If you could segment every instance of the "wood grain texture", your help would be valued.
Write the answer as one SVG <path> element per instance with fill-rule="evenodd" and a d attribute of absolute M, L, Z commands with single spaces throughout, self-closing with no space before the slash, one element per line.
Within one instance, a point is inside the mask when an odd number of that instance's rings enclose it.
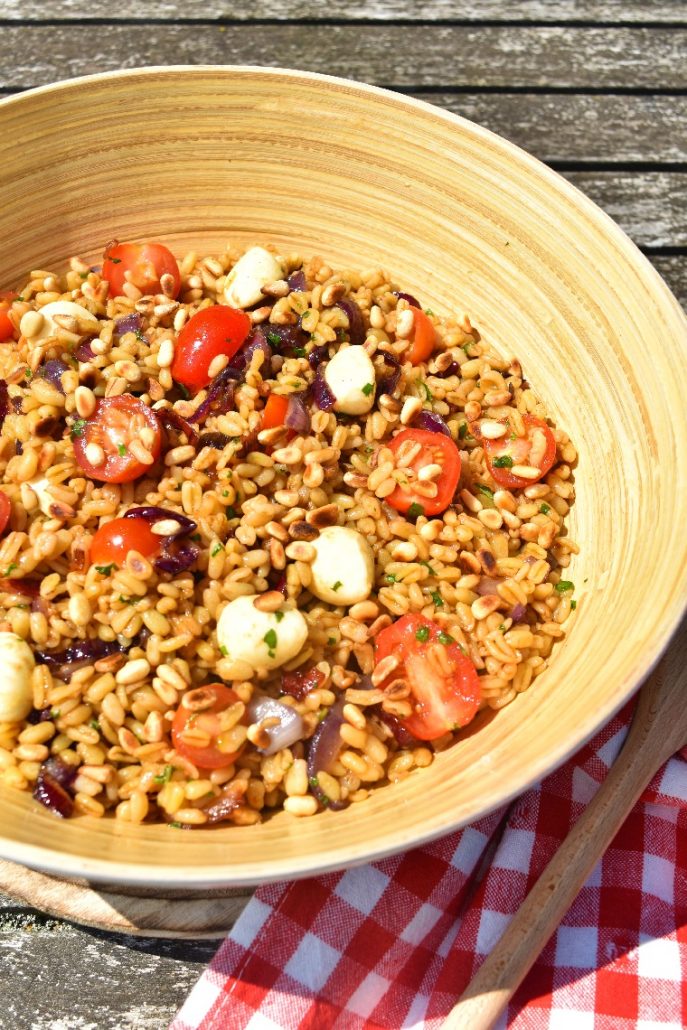
<path fill-rule="evenodd" d="M 7 151 L 0 231 L 15 244 L 0 254 L 0 278 L 10 281 L 36 262 L 51 264 L 74 252 L 98 253 L 116 211 L 122 235 L 165 237 L 178 250 L 201 243 L 210 251 L 232 238 L 283 241 L 308 253 L 321 250 L 326 225 L 326 252 L 334 264 L 389 267 L 398 281 L 439 311 L 458 303 L 471 312 L 485 339 L 517 353 L 555 420 L 573 436 L 580 450 L 571 533 L 582 545 L 570 576 L 580 586 L 575 625 L 555 657 L 555 667 L 495 718 L 479 717 L 460 742 L 420 776 L 394 786 L 395 804 L 382 789 L 360 806 L 298 822 L 281 813 L 260 826 L 189 835 L 163 826 L 141 825 L 123 839 L 106 820 L 75 819 L 61 826 L 17 792 L 0 798 L 0 844 L 8 858 L 117 882 L 205 885 L 281 879 L 365 860 L 441 833 L 505 801 L 569 754 L 629 695 L 677 620 L 687 585 L 687 542 L 676 526 L 674 512 L 687 506 L 687 483 L 673 472 L 687 444 L 683 397 L 687 387 L 687 322 L 649 267 L 611 223 L 561 179 L 490 134 L 393 95 L 293 74 L 190 69 L 129 75 L 73 84 L 14 99 L 0 110 L 0 125 L 6 137 L 27 141 Z M 633 465 L 612 460 L 617 450 L 632 449 Z M 608 518 L 610 504 L 623 520 Z"/>
<path fill-rule="evenodd" d="M 0 89 L 24 89 L 83 74 L 155 65 L 193 64 L 278 66 L 343 76 L 390 87 L 547 87 L 611 89 L 631 84 L 635 88 L 663 90 L 668 80 L 673 90 L 687 88 L 687 29 L 460 26 L 428 26 L 415 36 L 399 25 L 373 25 L 368 27 L 312 25 L 305 40 L 303 26 L 287 24 L 256 27 L 249 25 L 209 25 L 150 24 L 141 32 L 122 25 L 7 26 L 0 35 Z"/>
<path fill-rule="evenodd" d="M 603 21 L 627 23 L 685 22 L 685 9 L 682 0 L 585 0 L 435 0 L 429 3 L 417 3 L 412 0 L 330 0 L 326 5 L 316 6 L 309 0 L 256 0 L 250 4 L 219 0 L 187 0 L 182 4 L 175 0 L 123 0 L 103 11 L 87 0 L 57 0 L 47 4 L 41 0 L 4 0 L 0 12 L 3 18 L 16 20 L 56 18 L 67 20 L 102 18 L 104 14 L 110 20 L 172 18 L 177 21 L 188 19 L 226 19 L 248 21 L 262 18 L 315 20 L 326 17 L 347 19 L 428 21 L 453 20 L 476 22 L 481 20 L 555 22 Z"/>

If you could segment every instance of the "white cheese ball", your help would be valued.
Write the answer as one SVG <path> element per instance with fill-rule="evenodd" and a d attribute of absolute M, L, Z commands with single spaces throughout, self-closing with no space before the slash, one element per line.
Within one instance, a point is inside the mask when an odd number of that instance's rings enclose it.
<path fill-rule="evenodd" d="M 325 367 L 324 378 L 335 398 L 334 411 L 354 416 L 366 414 L 372 408 L 375 398 L 375 371 L 372 361 L 363 346 L 353 345 L 339 350 Z"/>
<path fill-rule="evenodd" d="M 298 610 L 285 608 L 275 612 L 260 611 L 253 604 L 258 594 L 237 597 L 221 611 L 217 626 L 217 639 L 221 650 L 230 660 L 247 662 L 254 668 L 274 669 L 289 661 L 299 653 L 307 639 L 308 629 L 305 618 Z"/>
<path fill-rule="evenodd" d="M 31 338 L 33 344 L 54 335 L 59 328 L 61 332 L 66 332 L 54 320 L 54 315 L 62 315 L 92 322 L 94 327 L 94 331 L 98 332 L 98 325 L 95 316 L 84 307 L 74 302 L 63 300 L 59 300 L 49 303 L 38 311 L 43 317 L 43 323 L 37 335 Z M 80 338 L 79 334 L 68 333 L 70 342 L 77 342 Z"/>
<path fill-rule="evenodd" d="M 32 674 L 35 664 L 34 656 L 28 644 L 13 632 L 0 632 L 0 722 L 17 722 L 27 717 L 32 707 L 33 692 L 32 687 Z"/>
<path fill-rule="evenodd" d="M 264 287 L 284 277 L 284 269 L 273 254 L 261 247 L 252 247 L 236 263 L 227 277 L 224 289 L 224 298 L 227 304 L 235 308 L 248 308 L 262 300 Z"/>
<path fill-rule="evenodd" d="M 316 556 L 311 566 L 312 582 L 309 588 L 312 593 L 325 602 L 339 606 L 347 606 L 368 599 L 374 583 L 374 556 L 368 541 L 362 534 L 350 528 L 333 526 L 322 530 L 312 544 L 316 551 Z"/>

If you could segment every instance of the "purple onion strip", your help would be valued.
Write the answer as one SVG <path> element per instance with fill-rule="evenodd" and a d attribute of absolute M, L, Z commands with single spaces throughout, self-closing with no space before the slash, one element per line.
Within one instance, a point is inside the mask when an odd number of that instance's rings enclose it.
<path fill-rule="evenodd" d="M 76 769 L 66 764 L 58 757 L 53 757 L 44 762 L 41 766 L 33 793 L 34 798 L 60 818 L 67 818 L 73 813 L 73 800 L 69 791 L 76 774 Z"/>
<path fill-rule="evenodd" d="M 394 291 L 394 295 L 400 300 L 401 299 L 405 300 L 409 305 L 416 308 L 420 308 L 422 306 L 420 304 L 414 296 L 406 292 L 400 291 Z"/>
<path fill-rule="evenodd" d="M 344 720 L 342 712 L 344 703 L 341 698 L 333 706 L 318 726 L 309 742 L 307 761 L 308 778 L 311 792 L 322 805 L 331 809 L 336 810 L 346 807 L 346 803 L 332 801 L 325 793 L 319 784 L 318 773 L 322 771 L 327 771 L 338 757 L 343 745 L 340 733 L 340 728 Z"/>
<path fill-rule="evenodd" d="M 340 308 L 347 315 L 349 322 L 349 337 L 351 345 L 363 345 L 365 338 L 365 327 L 361 311 L 356 302 L 352 298 L 348 297 L 337 302 L 336 306 Z"/>
<path fill-rule="evenodd" d="M 311 388 L 314 401 L 318 408 L 325 411 L 330 411 L 334 406 L 336 399 L 324 377 L 325 364 L 321 363 L 317 369 L 316 375 Z"/>
<path fill-rule="evenodd" d="M 380 396 L 383 394 L 392 395 L 398 384 L 401 373 L 401 364 L 398 358 L 387 351 L 380 350 L 377 353 L 392 370 L 389 374 L 377 382 L 377 395 Z"/>
<path fill-rule="evenodd" d="M 300 269 L 291 273 L 287 280 L 287 284 L 291 292 L 305 292 L 307 289 L 307 284 L 303 270 Z"/>
<path fill-rule="evenodd" d="M 188 423 L 196 423 L 203 424 L 210 417 L 228 412 L 233 405 L 236 383 L 236 379 L 240 377 L 235 370 L 228 366 L 215 377 L 209 385 L 207 395 L 205 399 L 188 419 Z"/>
<path fill-rule="evenodd" d="M 142 326 L 142 320 L 140 314 L 136 313 L 132 313 L 115 320 L 115 333 L 119 336 L 129 332 L 137 332 L 141 330 Z"/>
<path fill-rule="evenodd" d="M 0 379 L 0 426 L 3 424 L 6 417 L 9 412 L 9 404 L 8 385 L 4 379 Z"/>
<path fill-rule="evenodd" d="M 278 719 L 278 725 L 272 726 L 265 730 L 269 739 L 269 745 L 256 748 L 263 755 L 270 756 L 302 739 L 304 735 L 304 726 L 302 717 L 295 709 L 276 699 L 265 696 L 254 696 L 249 703 L 247 709 L 248 715 L 252 723 L 259 723 L 267 719 Z"/>
<path fill-rule="evenodd" d="M 162 426 L 166 429 L 171 429 L 186 435 L 189 444 L 195 445 L 197 443 L 199 434 L 196 428 L 188 421 L 181 416 L 173 409 L 160 408 L 154 410 L 155 415 Z"/>
<path fill-rule="evenodd" d="M 422 409 L 413 420 L 413 426 L 427 431 L 442 434 L 451 438 L 451 433 L 446 423 L 443 418 L 434 412 L 424 409 Z"/>
<path fill-rule="evenodd" d="M 68 366 L 64 361 L 57 359 L 53 359 L 40 366 L 36 373 L 37 376 L 46 380 L 53 386 L 63 395 L 66 394 L 61 382 L 61 377 L 64 372 L 68 371 Z"/>
<path fill-rule="evenodd" d="M 81 362 L 86 363 L 91 361 L 95 356 L 91 346 L 92 340 L 86 340 L 77 347 L 74 353 L 75 357 Z"/>
<path fill-rule="evenodd" d="M 197 523 L 184 515 L 156 506 L 147 506 L 130 509 L 123 517 L 128 518 L 141 518 L 152 524 L 165 520 L 175 520 L 179 527 L 175 532 L 160 538 L 160 551 L 157 557 L 153 559 L 153 564 L 158 571 L 176 575 L 190 568 L 198 558 L 201 549 L 187 537 L 197 529 Z"/>
<path fill-rule="evenodd" d="M 310 415 L 305 406 L 305 402 L 306 392 L 301 392 L 289 395 L 288 400 L 288 405 L 285 417 L 285 425 L 300 435 L 306 434 L 310 431 L 311 425 Z"/>

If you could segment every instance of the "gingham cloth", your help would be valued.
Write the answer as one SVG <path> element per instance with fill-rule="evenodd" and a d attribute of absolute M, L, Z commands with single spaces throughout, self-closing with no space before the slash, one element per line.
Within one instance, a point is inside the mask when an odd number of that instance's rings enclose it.
<path fill-rule="evenodd" d="M 172 1024 L 171 1030 L 394 1030 L 413 1027 L 436 1030 L 607 773 L 626 735 L 632 708 L 630 704 L 573 758 L 510 806 L 432 844 L 370 865 L 316 878 L 259 888 Z M 678 1030 L 687 1026 L 687 751 L 685 747 L 652 781 L 509 1006 L 499 1026 L 522 1030 Z"/>

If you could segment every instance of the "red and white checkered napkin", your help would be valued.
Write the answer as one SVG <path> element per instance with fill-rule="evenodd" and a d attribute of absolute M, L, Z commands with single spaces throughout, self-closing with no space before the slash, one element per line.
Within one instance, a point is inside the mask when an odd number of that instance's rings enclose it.
<path fill-rule="evenodd" d="M 171 1026 L 173 1030 L 399 1030 L 412 1027 L 436 1030 L 603 779 L 626 734 L 632 707 L 628 706 L 568 763 L 511 805 L 435 843 L 383 861 L 318 878 L 259 888 Z M 669 762 L 654 779 L 512 1001 L 502 1026 L 520 1030 L 680 1030 L 687 1025 L 687 748 Z"/>

